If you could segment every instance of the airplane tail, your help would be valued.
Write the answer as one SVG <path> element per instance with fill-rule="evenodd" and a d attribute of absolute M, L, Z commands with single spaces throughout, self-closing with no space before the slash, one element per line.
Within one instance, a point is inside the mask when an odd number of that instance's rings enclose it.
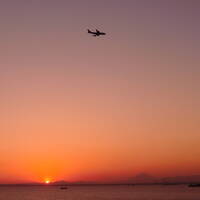
<path fill-rule="evenodd" d="M 88 29 L 87 28 L 88 32 L 89 33 L 93 33 Z"/>

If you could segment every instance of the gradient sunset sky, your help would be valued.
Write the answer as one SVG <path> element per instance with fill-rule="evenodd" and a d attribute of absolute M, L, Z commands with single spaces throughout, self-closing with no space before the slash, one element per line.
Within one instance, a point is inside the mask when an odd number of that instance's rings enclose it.
<path fill-rule="evenodd" d="M 72 181 L 87 180 L 110 181 L 131 177 L 142 171 L 157 176 L 189 175 L 200 174 L 200 22 L 200 1 L 196 0 L 24 0 L 0 0 L 0 176 L 0 183 L 9 183 L 51 180 L 65 180 Z M 92 30 L 98 29 L 108 34 L 102 37 L 93 37 L 87 34 L 88 27 Z"/>

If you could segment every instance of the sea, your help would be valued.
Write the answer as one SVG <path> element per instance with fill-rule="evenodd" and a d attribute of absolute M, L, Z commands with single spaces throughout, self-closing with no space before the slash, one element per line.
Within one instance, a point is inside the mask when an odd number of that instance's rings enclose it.
<path fill-rule="evenodd" d="M 144 186 L 140 185 L 123 185 L 125 186 L 119 185 L 106 185 L 102 186 L 70 186 L 66 189 L 61 189 L 57 186 L 24 186 L 26 187 L 20 186 L 0 186 L 0 200 L 200 200 L 200 187 L 195 188 L 191 188 L 186 185 L 148 185 Z"/>

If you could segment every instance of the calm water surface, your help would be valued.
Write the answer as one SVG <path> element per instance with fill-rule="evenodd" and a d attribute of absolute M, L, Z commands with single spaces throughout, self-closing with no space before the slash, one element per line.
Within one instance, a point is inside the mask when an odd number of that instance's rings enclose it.
<path fill-rule="evenodd" d="M 0 200 L 115 200 L 113 199 L 120 200 L 200 200 L 200 188 L 189 188 L 183 184 L 178 186 L 71 186 L 66 190 L 62 190 L 55 186 L 21 187 L 0 187 Z"/>

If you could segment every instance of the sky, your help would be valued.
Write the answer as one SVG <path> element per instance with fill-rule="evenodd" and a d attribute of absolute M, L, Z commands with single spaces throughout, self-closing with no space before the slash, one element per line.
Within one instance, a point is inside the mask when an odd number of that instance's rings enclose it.
<path fill-rule="evenodd" d="M 199 23 L 200 13 L 200 2 L 196 0 L 139 0 L 43 0 L 0 0 L 0 146 L 0 183 L 35 182 L 64 180 L 71 181 L 108 181 L 119 180 L 132 177 L 139 173 L 143 172 L 158 176 L 192 175 L 200 173 L 200 145 L 200 128 L 199 124 L 200 114 L 200 27 Z M 88 28 L 92 30 L 98 29 L 107 33 L 105 37 L 93 37 L 86 33 Z"/>

